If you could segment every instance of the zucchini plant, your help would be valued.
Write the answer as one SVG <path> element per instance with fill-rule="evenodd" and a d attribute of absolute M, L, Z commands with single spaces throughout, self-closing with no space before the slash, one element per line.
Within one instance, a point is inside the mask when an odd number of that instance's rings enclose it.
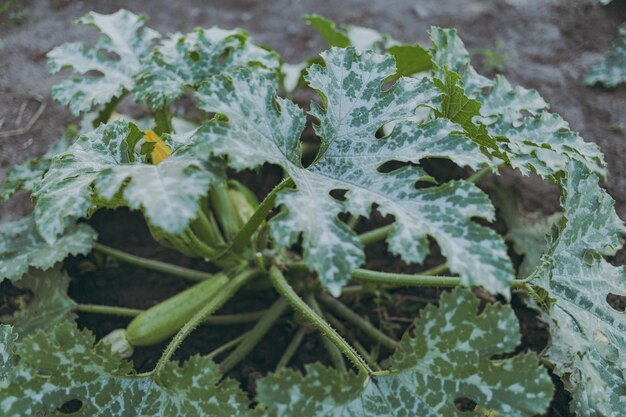
<path fill-rule="evenodd" d="M 626 228 L 615 212 L 613 200 L 598 183 L 608 174 L 598 146 L 585 141 L 533 90 L 512 86 L 502 75 L 490 80 L 477 73 L 456 30 L 434 27 L 428 32 L 433 45 L 405 44 L 370 29 L 338 26 L 320 16 L 305 17 L 331 46 L 318 57 L 296 66 L 283 63 L 277 53 L 254 43 L 245 31 L 213 28 L 163 36 L 145 26 L 145 18 L 122 9 L 109 16 L 91 12 L 77 22 L 97 27 L 103 35 L 91 49 L 78 42 L 62 45 L 48 53 L 50 71 L 70 69 L 74 74 L 53 88 L 52 96 L 82 120 L 78 135 L 62 139 L 49 153 L 10 170 L 1 195 L 6 199 L 21 190 L 32 194 L 33 215 L 0 226 L 0 278 L 11 283 L 14 308 L 0 326 L 0 408 L 2 416 L 59 415 L 74 400 L 73 415 L 142 416 L 534 416 L 547 410 L 555 392 L 549 371 L 559 377 L 571 395 L 571 410 L 580 416 L 619 416 L 626 404 L 626 318 L 606 301 L 609 294 L 626 295 L 625 270 L 604 260 L 620 248 Z M 90 252 L 194 282 L 193 286 L 144 311 L 126 307 L 79 304 L 67 295 L 70 279 L 63 260 Z M 518 216 L 506 217 L 513 249 L 526 260 L 515 267 L 504 237 L 489 224 L 495 220 L 495 205 L 476 183 L 504 168 L 538 176 L 560 187 L 562 212 L 536 225 L 532 242 Z M 209 263 L 219 272 L 213 274 L 141 257 L 102 244 L 87 220 L 99 209 L 120 207 L 141 211 L 155 243 Z M 437 303 L 423 308 L 400 340 L 355 312 L 345 296 L 396 291 L 408 287 L 446 288 Z M 237 366 L 284 315 L 292 314 L 298 327 L 274 371 L 257 381 L 253 401 L 226 373 Z M 171 357 L 197 326 L 218 323 L 251 323 L 251 329 L 209 355 L 194 355 L 181 364 Z M 552 337 L 546 351 L 515 353 L 520 341 L 520 324 L 509 302 L 514 292 L 540 313 Z M 79 329 L 74 321 L 81 311 L 134 317 L 126 329 L 119 329 L 97 342 L 89 329 Z M 218 310 L 242 290 L 274 287 L 275 301 L 267 310 L 220 314 Z M 310 326 L 319 330 L 330 366 L 319 364 L 287 367 Z M 257 169 L 267 164 L 281 167 L 282 178 L 267 195 L 258 195 L 235 178 L 238 171 Z M 366 246 L 384 240 L 389 253 L 414 267 L 411 274 L 366 269 Z M 168 343 L 153 371 L 138 373 L 130 360 L 134 350 L 163 342 Z M 445 159 L 473 174 L 452 179 L 435 173 L 432 160 Z M 185 120 L 185 114 L 174 114 L 174 103 L 188 96 L 202 113 L 202 120 Z M 136 120 L 115 111 L 124 99 L 144 107 L 146 117 Z M 293 101 L 288 81 L 297 88 L 311 90 L 317 96 L 305 109 Z M 422 267 L 436 242 L 445 261 L 429 270 Z M 356 233 L 375 212 L 394 221 Z M 470 288 L 479 287 L 497 296 L 497 301 L 481 302 Z M 364 341 L 346 339 L 346 323 L 359 329 Z M 506 198 L 494 198 L 503 212 L 512 206 Z"/>

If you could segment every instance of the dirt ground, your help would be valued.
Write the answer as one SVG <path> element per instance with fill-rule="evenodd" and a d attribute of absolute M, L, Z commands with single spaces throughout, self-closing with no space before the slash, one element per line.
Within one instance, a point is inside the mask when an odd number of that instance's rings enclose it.
<path fill-rule="evenodd" d="M 97 30 L 73 25 L 72 21 L 91 10 L 109 14 L 123 7 L 149 16 L 148 25 L 161 32 L 186 32 L 197 26 L 242 27 L 250 32 L 256 40 L 277 50 L 286 61 L 296 63 L 325 49 L 324 41 L 300 19 L 304 13 L 319 13 L 338 22 L 362 25 L 386 32 L 400 40 L 428 44 L 427 29 L 432 25 L 457 28 L 469 49 L 493 48 L 499 42 L 500 52 L 513 58 L 504 63 L 503 73 L 512 83 L 536 89 L 586 140 L 597 142 L 605 154 L 610 173 L 606 186 L 615 199 L 618 214 L 626 220 L 626 87 L 611 90 L 584 87 L 580 83 L 581 76 L 607 49 L 616 38 L 619 24 L 626 20 L 626 1 L 616 0 L 611 6 L 603 7 L 595 0 L 481 0 L 311 1 L 307 0 L 241 1 L 90 1 L 39 0 L 20 2 L 21 22 L 0 20 L 0 117 L 6 120 L 0 131 L 8 129 L 21 111 L 23 125 L 36 110 L 38 103 L 28 97 L 41 96 L 47 106 L 41 116 L 26 134 L 0 138 L 0 183 L 4 178 L 9 167 L 33 156 L 43 154 L 73 120 L 67 111 L 50 99 L 50 87 L 67 75 L 47 75 L 45 54 L 52 48 L 64 42 L 83 41 L 89 44 L 97 38 Z M 102 273 L 91 280 L 75 283 L 72 291 L 77 298 L 105 288 L 124 288 L 92 302 L 128 301 L 127 307 L 143 308 L 182 288 L 179 282 L 160 284 L 143 293 L 147 282 L 163 282 L 144 273 L 141 282 L 119 276 L 138 273 L 136 269 L 122 267 L 113 274 Z M 501 181 L 518 184 L 523 190 L 525 207 L 549 212 L 556 208 L 558 196 L 554 187 L 535 178 L 526 178 L 508 173 L 502 176 Z M 170 252 L 159 249 L 140 249 L 148 234 L 140 224 L 134 229 L 124 228 L 126 250 L 167 260 L 175 256 Z M 276 362 L 270 353 L 281 350 L 265 349 L 245 362 L 232 373 L 246 386 L 251 385 L 263 366 L 254 368 L 255 361 Z M 30 203 L 25 195 L 20 195 L 7 203 L 0 203 L 0 223 L 29 213 Z M 185 349 L 206 352 L 225 335 L 206 330 Z M 100 325 L 99 336 L 113 328 L 125 325 L 125 320 L 110 320 L 103 325 L 101 318 L 85 315 L 80 319 L 83 326 Z M 140 358 L 139 368 L 148 367 L 162 347 L 158 346 Z M 561 390 L 561 399 L 548 415 L 565 416 L 566 397 Z M 101 228 L 101 238 L 105 243 L 116 244 L 115 231 Z M 139 216 L 121 212 L 120 222 L 128 224 L 141 223 Z M 407 294 L 405 302 L 427 299 L 434 294 Z M 271 339 L 277 344 L 288 341 L 279 327 Z M 522 324 L 532 326 L 532 314 L 519 307 L 518 314 L 528 316 Z M 302 352 L 313 352 L 320 348 L 314 338 Z M 536 349 L 547 341 L 526 340 L 525 344 Z M 266 306 L 271 294 L 258 299 L 259 307 Z M 530 330 L 525 337 L 542 337 L 539 330 L 534 333 Z M 235 337 L 241 329 L 223 330 Z M 480 57 L 476 56 L 476 67 L 481 70 Z M 94 222 L 96 228 L 102 219 L 97 217 Z M 30 100 L 22 111 L 23 100 Z M 623 250 L 619 258 L 626 258 Z"/>

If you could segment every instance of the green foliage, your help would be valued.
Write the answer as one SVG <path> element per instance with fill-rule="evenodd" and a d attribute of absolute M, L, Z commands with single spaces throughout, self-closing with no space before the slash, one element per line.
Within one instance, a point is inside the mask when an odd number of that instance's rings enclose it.
<path fill-rule="evenodd" d="M 606 298 L 610 294 L 626 295 L 626 268 L 612 265 L 603 258 L 612 255 L 622 246 L 626 228 L 615 212 L 613 199 L 599 187 L 597 176 L 588 172 L 580 163 L 572 162 L 569 170 L 570 174 L 561 183 L 564 194 L 561 203 L 564 210 L 564 218 L 559 235 L 554 237 L 549 250 L 546 254 L 537 284 L 548 292 L 554 301 L 545 319 L 549 323 L 552 340 L 547 356 L 555 365 L 554 370 L 563 380 L 574 398 L 570 408 L 580 416 L 593 416 L 600 415 L 614 417 L 621 415 L 626 404 L 626 316 L 609 305 Z"/>
<path fill-rule="evenodd" d="M 204 415 L 229 417 L 246 415 L 247 397 L 232 380 L 220 382 L 221 378 L 216 365 L 208 358 L 193 355 L 182 367 L 172 362 L 167 364 L 157 380 L 150 376 L 140 376 L 133 371 L 131 363 L 117 359 L 105 344 L 94 344 L 94 337 L 86 330 L 78 330 L 73 323 L 65 322 L 45 329 L 28 333 L 21 340 L 16 350 L 19 362 L 14 371 L 11 384 L 7 387 L 0 386 L 0 407 L 5 417 L 20 417 L 28 415 L 65 415 L 57 409 L 71 400 L 80 400 L 80 410 L 72 415 L 90 417 L 101 414 L 113 417 L 132 416 L 153 416 Z"/>
<path fill-rule="evenodd" d="M 306 366 L 306 376 L 292 370 L 286 370 L 266 377 L 258 382 L 258 400 L 266 409 L 265 416 L 339 417 L 412 416 L 465 416 L 455 405 L 455 398 L 468 398 L 476 402 L 483 410 L 512 417 L 533 416 L 544 411 L 550 402 L 552 389 L 550 379 L 534 354 L 524 354 L 505 359 L 491 359 L 495 355 L 512 351 L 520 341 L 518 322 L 512 308 L 500 305 L 489 305 L 478 315 L 479 301 L 467 290 L 458 289 L 442 295 L 438 307 L 428 306 L 421 313 L 419 319 L 415 321 L 413 335 L 405 334 L 398 350 L 390 359 L 391 369 L 389 374 L 368 381 L 350 372 L 344 373 L 317 365 Z"/>
<path fill-rule="evenodd" d="M 50 243 L 79 218 L 88 216 L 95 210 L 103 206 L 127 206 L 133 209 L 142 209 L 152 225 L 174 234 L 181 233 L 198 212 L 200 197 L 206 193 L 211 182 L 221 175 L 219 165 L 212 164 L 207 155 L 197 154 L 192 151 L 193 144 L 185 142 L 185 136 L 180 136 L 178 141 L 171 141 L 172 155 L 157 165 L 146 163 L 143 159 L 138 144 L 144 134 L 133 124 L 125 121 L 117 121 L 100 127 L 94 131 L 80 136 L 72 146 L 55 158 L 46 174 L 33 193 L 36 200 L 35 217 L 39 231 L 45 240 Z M 185 187 L 178 186 L 184 181 Z"/>
<path fill-rule="evenodd" d="M 73 114 L 78 115 L 91 109 L 95 106 L 104 105 L 134 88 L 133 75 L 139 70 L 141 59 L 148 54 L 153 41 L 159 36 L 157 32 L 144 27 L 144 18 L 122 9 L 110 16 L 92 12 L 77 21 L 77 23 L 94 26 L 104 34 L 98 41 L 93 49 L 86 49 L 82 43 L 68 43 L 54 49 L 48 53 L 48 63 L 50 72 L 54 73 L 65 68 L 71 68 L 77 75 L 67 79 L 54 87 L 52 91 L 53 98 L 69 108 Z M 92 76 L 89 72 L 96 72 L 102 75 Z"/>
<path fill-rule="evenodd" d="M 34 219 L 30 216 L 18 220 L 2 224 L 0 228 L 0 280 L 7 278 L 11 280 L 19 279 L 31 267 L 47 270 L 70 255 L 86 254 L 91 251 L 92 243 L 97 237 L 95 231 L 85 224 L 71 225 L 55 243 L 49 243 L 44 240 L 36 229 Z"/>
<path fill-rule="evenodd" d="M 606 87 L 613 87 L 626 82 L 626 24 L 619 28 L 620 39 L 616 41 L 603 59 L 594 65 L 584 76 L 582 80 L 583 84 L 590 86 L 596 84 L 601 84 Z"/>
<path fill-rule="evenodd" d="M 431 48 L 397 42 L 389 36 L 358 26 L 341 27 L 317 15 L 306 19 L 332 47 L 307 63 L 306 74 L 299 79 L 318 95 L 305 110 L 281 94 L 286 68 L 274 52 L 256 45 L 243 30 L 197 29 L 188 34 L 160 35 L 144 26 L 144 18 L 123 10 L 111 15 L 89 14 L 78 21 L 97 27 L 103 35 L 92 50 L 80 44 L 66 44 L 49 52 L 51 71 L 72 68 L 76 75 L 55 86 L 52 94 L 76 115 L 97 108 L 82 121 L 101 125 L 71 141 L 66 138 L 41 158 L 28 161 L 10 171 L 2 192 L 4 200 L 21 190 L 32 192 L 35 214 L 0 228 L 0 279 L 8 278 L 14 287 L 16 311 L 3 315 L 0 336 L 0 405 L 3 416 L 60 415 L 59 407 L 73 399 L 82 405 L 75 415 L 146 416 L 161 415 L 270 416 L 486 415 L 531 416 L 546 411 L 554 389 L 535 353 L 513 354 L 520 341 L 519 324 L 510 305 L 480 303 L 467 288 L 442 294 L 438 307 L 428 305 L 387 361 L 362 360 L 348 342 L 301 300 L 297 292 L 306 291 L 307 303 L 325 290 L 338 297 L 350 280 L 365 276 L 376 285 L 393 285 L 393 278 L 409 284 L 480 286 L 508 301 L 512 288 L 530 293 L 543 308 L 552 339 L 545 356 L 573 396 L 572 409 L 582 416 L 617 416 L 625 408 L 626 316 L 607 305 L 607 294 L 625 295 L 625 268 L 611 265 L 603 257 L 615 254 L 626 231 L 598 180 L 607 174 L 603 156 L 595 144 L 585 142 L 535 91 L 511 85 L 502 75 L 488 80 L 472 67 L 467 50 L 455 30 L 434 27 L 430 29 Z M 280 296 L 320 329 L 329 345 L 334 342 L 361 369 L 359 374 L 307 364 L 305 375 L 287 368 L 260 379 L 254 410 L 245 394 L 207 357 L 193 356 L 181 367 L 168 359 L 203 317 L 197 310 L 171 342 L 153 373 L 137 374 L 86 330 L 78 330 L 73 322 L 81 306 L 68 297 L 70 278 L 59 262 L 68 256 L 90 252 L 96 237 L 91 227 L 77 222 L 103 207 L 141 210 L 156 240 L 188 256 L 201 256 L 229 275 L 260 276 L 253 285 L 265 286 L 267 270 L 284 271 L 287 277 Z M 486 223 L 495 221 L 495 210 L 488 195 L 473 183 L 485 173 L 509 166 L 525 175 L 534 173 L 563 187 L 562 210 L 549 219 L 523 215 L 509 195 L 496 202 L 509 229 L 506 235 L 525 262 L 515 271 L 502 236 Z M 404 275 L 359 269 L 366 263 L 365 239 L 350 227 L 361 217 L 368 217 L 375 211 L 394 220 L 385 230 L 388 251 L 408 263 L 423 263 L 436 242 L 451 276 Z M 254 193 L 239 183 L 239 198 L 232 197 L 227 170 L 257 169 L 266 163 L 282 167 L 285 179 L 258 205 Z M 199 107 L 212 117 L 190 132 L 174 130 L 169 105 L 191 89 Z M 438 182 L 430 167 L 437 158 L 480 172 L 471 178 Z M 126 94 L 154 117 L 138 125 L 118 115 L 108 119 Z M 207 274 L 126 254 L 122 260 L 195 280 Z M 235 359 L 262 337 L 270 322 L 267 315 L 241 340 Z M 215 299 L 225 303 L 245 280 L 241 279 L 218 291 Z M 464 397 L 478 404 L 473 412 L 459 412 L 454 401 Z M 370 337 L 396 342 L 370 325 Z M 533 282 L 514 280 L 515 275 L 534 278 Z M 181 327 L 179 322 L 165 333 L 174 334 Z M 353 312 L 351 320 L 365 320 Z"/>

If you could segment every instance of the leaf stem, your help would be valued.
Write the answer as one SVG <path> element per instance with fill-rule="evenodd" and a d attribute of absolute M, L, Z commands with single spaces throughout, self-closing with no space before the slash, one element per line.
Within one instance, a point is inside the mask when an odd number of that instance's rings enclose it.
<path fill-rule="evenodd" d="M 395 223 L 393 223 L 388 225 L 369 231 L 359 235 L 359 239 L 362 245 L 366 246 L 381 240 L 387 237 L 391 232 L 395 226 Z"/>
<path fill-rule="evenodd" d="M 171 264 L 134 255 L 107 246 L 97 242 L 93 246 L 94 249 L 99 252 L 105 254 L 125 263 L 151 270 L 197 282 L 211 278 L 214 274 L 195 270 Z"/>
<path fill-rule="evenodd" d="M 259 271 L 255 269 L 246 269 L 239 272 L 221 289 L 216 293 L 214 297 L 187 322 L 174 337 L 168 345 L 155 367 L 153 371 L 157 376 L 162 368 L 170 359 L 173 354 L 188 335 L 209 315 L 217 310 L 237 292 L 244 284 L 257 275 Z"/>
<path fill-rule="evenodd" d="M 103 305 L 87 304 L 76 304 L 74 308 L 75 311 L 83 312 L 88 313 L 101 314 L 112 315 L 124 317 L 135 317 L 139 315 L 143 310 L 131 308 L 112 306 Z"/>
<path fill-rule="evenodd" d="M 368 377 L 374 373 L 364 360 L 359 355 L 353 347 L 347 342 L 322 318 L 313 311 L 297 294 L 287 281 L 280 270 L 276 266 L 272 266 L 269 273 L 269 277 L 277 291 L 291 304 L 294 309 L 300 313 L 325 337 L 329 338 L 339 349 L 354 365 L 359 371 L 365 373 Z"/>
<path fill-rule="evenodd" d="M 240 342 L 245 339 L 250 332 L 245 332 L 239 336 L 223 344 L 212 351 L 206 356 L 213 359 L 225 351 L 233 347 L 237 346 Z"/>
<path fill-rule="evenodd" d="M 253 235 L 272 209 L 278 192 L 285 188 L 293 185 L 294 183 L 291 178 L 287 178 L 277 185 L 265 198 L 260 204 L 247 222 L 239 231 L 230 244 L 218 257 L 220 257 L 231 251 L 235 253 L 241 253 L 246 246 Z"/>
<path fill-rule="evenodd" d="M 238 233 L 240 226 L 240 219 L 236 208 L 230 199 L 228 192 L 227 186 L 225 181 L 211 185 L 209 193 L 210 193 L 210 203 L 218 221 L 224 236 L 228 241 L 232 240 Z"/>
<path fill-rule="evenodd" d="M 478 182 L 485 176 L 492 171 L 491 167 L 487 166 L 484 167 L 477 171 L 465 180 L 465 181 L 473 183 L 477 183 Z"/>
<path fill-rule="evenodd" d="M 357 340 L 353 340 L 352 342 L 355 348 L 359 353 L 367 362 L 374 371 L 382 371 L 382 368 L 378 364 L 372 357 L 365 347 Z"/>
<path fill-rule="evenodd" d="M 322 344 L 329 356 L 331 362 L 335 368 L 340 370 L 344 373 L 347 369 L 343 357 L 340 350 L 327 338 L 322 335 Z M 309 293 L 305 297 L 305 301 L 311 308 L 320 318 L 324 318 L 322 311 L 313 294 Z"/>
<path fill-rule="evenodd" d="M 160 136 L 164 133 L 169 133 L 173 131 L 171 120 L 171 116 L 168 111 L 167 104 L 155 111 L 154 117 L 155 123 L 155 133 Z"/>
<path fill-rule="evenodd" d="M 208 316 L 203 320 L 202 324 L 220 326 L 244 324 L 256 322 L 265 314 L 267 310 L 261 310 L 245 313 L 216 315 Z M 76 304 L 74 308 L 76 311 L 95 314 L 113 315 L 123 317 L 135 317 L 144 312 L 146 310 L 131 308 L 114 306 L 90 304 Z"/>
<path fill-rule="evenodd" d="M 301 325 L 293 336 L 283 354 L 277 363 L 275 371 L 277 371 L 287 366 L 297 351 L 305 336 L 308 330 L 308 325 Z"/>
<path fill-rule="evenodd" d="M 227 356 L 224 361 L 220 363 L 220 372 L 225 373 L 232 369 L 243 359 L 247 356 L 250 352 L 275 324 L 289 306 L 286 300 L 280 298 L 271 306 L 263 316 L 249 332 L 236 349 Z"/>
<path fill-rule="evenodd" d="M 338 300 L 325 294 L 321 294 L 318 299 L 326 306 L 339 316 L 347 320 L 353 324 L 358 328 L 366 335 L 374 341 L 379 343 L 383 346 L 392 351 L 394 351 L 398 346 L 398 342 L 385 334 L 374 326 L 369 322 Z"/>

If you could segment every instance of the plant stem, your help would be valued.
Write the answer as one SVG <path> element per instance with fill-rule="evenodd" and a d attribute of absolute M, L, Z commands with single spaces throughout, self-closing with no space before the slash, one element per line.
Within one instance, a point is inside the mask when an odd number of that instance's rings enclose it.
<path fill-rule="evenodd" d="M 359 371 L 364 373 L 368 376 L 372 376 L 373 372 L 362 358 L 358 354 L 354 348 L 349 344 L 322 318 L 318 315 L 302 300 L 288 283 L 280 270 L 276 266 L 272 266 L 269 273 L 270 279 L 277 290 L 292 306 L 297 311 L 307 318 L 312 325 L 321 332 L 323 336 L 329 338 L 339 349 L 354 365 Z"/>
<path fill-rule="evenodd" d="M 223 245 L 225 242 L 219 231 L 219 228 L 214 220 L 211 212 L 209 212 L 210 219 L 202 208 L 198 212 L 197 219 L 190 226 L 193 232 L 206 242 L 208 245 L 215 246 Z"/>
<path fill-rule="evenodd" d="M 370 354 L 361 343 L 357 340 L 352 340 L 353 344 L 355 348 L 359 353 L 367 362 L 373 370 L 378 371 L 382 371 L 382 369 L 378 363 L 372 358 Z"/>
<path fill-rule="evenodd" d="M 238 233 L 240 226 L 240 219 L 236 208 L 229 197 L 227 186 L 225 181 L 211 185 L 209 193 L 210 193 L 210 202 L 225 238 L 229 241 L 233 239 Z"/>
<path fill-rule="evenodd" d="M 340 351 L 330 340 L 322 335 L 322 344 L 327 352 L 332 363 L 335 368 L 340 370 L 343 372 L 347 371 L 344 360 Z M 305 296 L 305 301 L 311 308 L 320 318 L 325 318 L 318 303 L 313 294 L 310 293 Z"/>
<path fill-rule="evenodd" d="M 168 345 L 155 367 L 153 372 L 157 375 L 183 341 L 206 317 L 221 307 L 227 301 L 247 282 L 260 272 L 255 269 L 246 269 L 238 273 L 220 290 L 216 293 L 214 297 L 187 322 L 174 337 Z"/>
<path fill-rule="evenodd" d="M 476 183 L 480 181 L 483 177 L 492 171 L 491 167 L 486 166 L 481 169 L 477 171 L 472 175 L 466 179 L 467 182 Z"/>
<path fill-rule="evenodd" d="M 394 223 L 369 231 L 359 235 L 359 239 L 362 245 L 366 246 L 386 238 L 393 229 L 395 227 L 395 223 Z"/>
<path fill-rule="evenodd" d="M 354 229 L 357 225 L 359 221 L 359 216 L 351 216 L 346 223 L 347 224 L 349 228 Z"/>
<path fill-rule="evenodd" d="M 325 294 L 321 294 L 319 298 L 321 302 L 333 311 L 339 316 L 349 321 L 357 327 L 373 340 L 390 350 L 393 351 L 397 348 L 398 342 L 385 334 L 375 327 L 369 322 L 342 303 L 338 300 Z"/>
<path fill-rule="evenodd" d="M 236 346 L 238 344 L 249 334 L 249 332 L 245 332 L 239 336 L 229 341 L 218 347 L 209 353 L 207 356 L 208 357 L 212 359 L 229 349 Z"/>
<path fill-rule="evenodd" d="M 250 352 L 276 323 L 276 322 L 290 305 L 281 297 L 268 309 L 266 313 L 247 334 L 246 336 L 233 352 L 228 355 L 224 361 L 220 363 L 220 372 L 225 373 L 232 369 L 243 359 L 247 356 Z"/>
<path fill-rule="evenodd" d="M 191 246 L 198 255 L 203 257 L 208 260 L 210 260 L 215 257 L 218 252 L 214 248 L 209 246 L 205 243 L 189 228 L 184 231 L 183 237 L 185 241 Z"/>
<path fill-rule="evenodd" d="M 201 324 L 220 326 L 244 324 L 255 322 L 259 320 L 268 310 L 252 311 L 254 312 L 232 314 L 214 315 L 206 317 Z M 75 304 L 75 311 L 97 314 L 114 315 L 124 317 L 135 317 L 144 312 L 146 310 L 114 306 L 89 304 Z"/>
<path fill-rule="evenodd" d="M 100 314 L 112 315 L 124 317 L 135 317 L 140 314 L 144 310 L 122 307 L 101 305 L 87 304 L 76 304 L 74 308 L 76 311 L 89 313 Z"/>
<path fill-rule="evenodd" d="M 105 254 L 125 263 L 166 274 L 172 275 L 196 282 L 205 280 L 210 278 L 214 275 L 209 273 L 195 270 L 167 263 L 133 255 L 127 253 L 96 242 L 93 246 L 94 249 L 101 253 Z"/>
<path fill-rule="evenodd" d="M 285 188 L 293 185 L 294 183 L 291 178 L 287 178 L 277 185 L 265 198 L 260 204 L 247 222 L 239 231 L 230 244 L 219 256 L 220 257 L 231 251 L 235 253 L 241 253 L 246 246 L 253 235 L 272 209 L 278 192 Z"/>
<path fill-rule="evenodd" d="M 276 365 L 276 371 L 286 367 L 297 351 L 304 338 L 304 337 L 308 330 L 308 325 L 301 325 L 298 329 L 292 338 L 286 349 Z"/>
<path fill-rule="evenodd" d="M 460 278 L 447 276 L 434 276 L 419 274 L 404 274 L 384 272 L 361 269 L 355 269 L 352 274 L 352 278 L 360 281 L 393 286 L 421 286 L 444 287 L 452 287 L 460 285 Z"/>
<path fill-rule="evenodd" d="M 400 286 L 419 286 L 442 287 L 453 287 L 461 285 L 461 278 L 448 276 L 433 276 L 421 274 L 404 274 L 375 271 L 363 269 L 355 269 L 351 277 L 356 280 L 386 285 L 393 287 Z M 511 284 L 511 289 L 521 289 L 525 288 L 526 281 L 514 279 Z"/>
<path fill-rule="evenodd" d="M 108 103 L 99 111 L 97 117 L 92 121 L 92 125 L 95 129 L 102 123 L 106 123 L 109 121 L 110 117 L 120 103 L 129 92 L 125 90 L 120 96 L 112 98 L 112 100 Z"/>
<path fill-rule="evenodd" d="M 155 133 L 160 136 L 164 133 L 169 133 L 173 131 L 173 128 L 171 122 L 171 116 L 168 110 L 167 105 L 166 105 L 156 110 L 154 115 L 155 125 Z"/>

